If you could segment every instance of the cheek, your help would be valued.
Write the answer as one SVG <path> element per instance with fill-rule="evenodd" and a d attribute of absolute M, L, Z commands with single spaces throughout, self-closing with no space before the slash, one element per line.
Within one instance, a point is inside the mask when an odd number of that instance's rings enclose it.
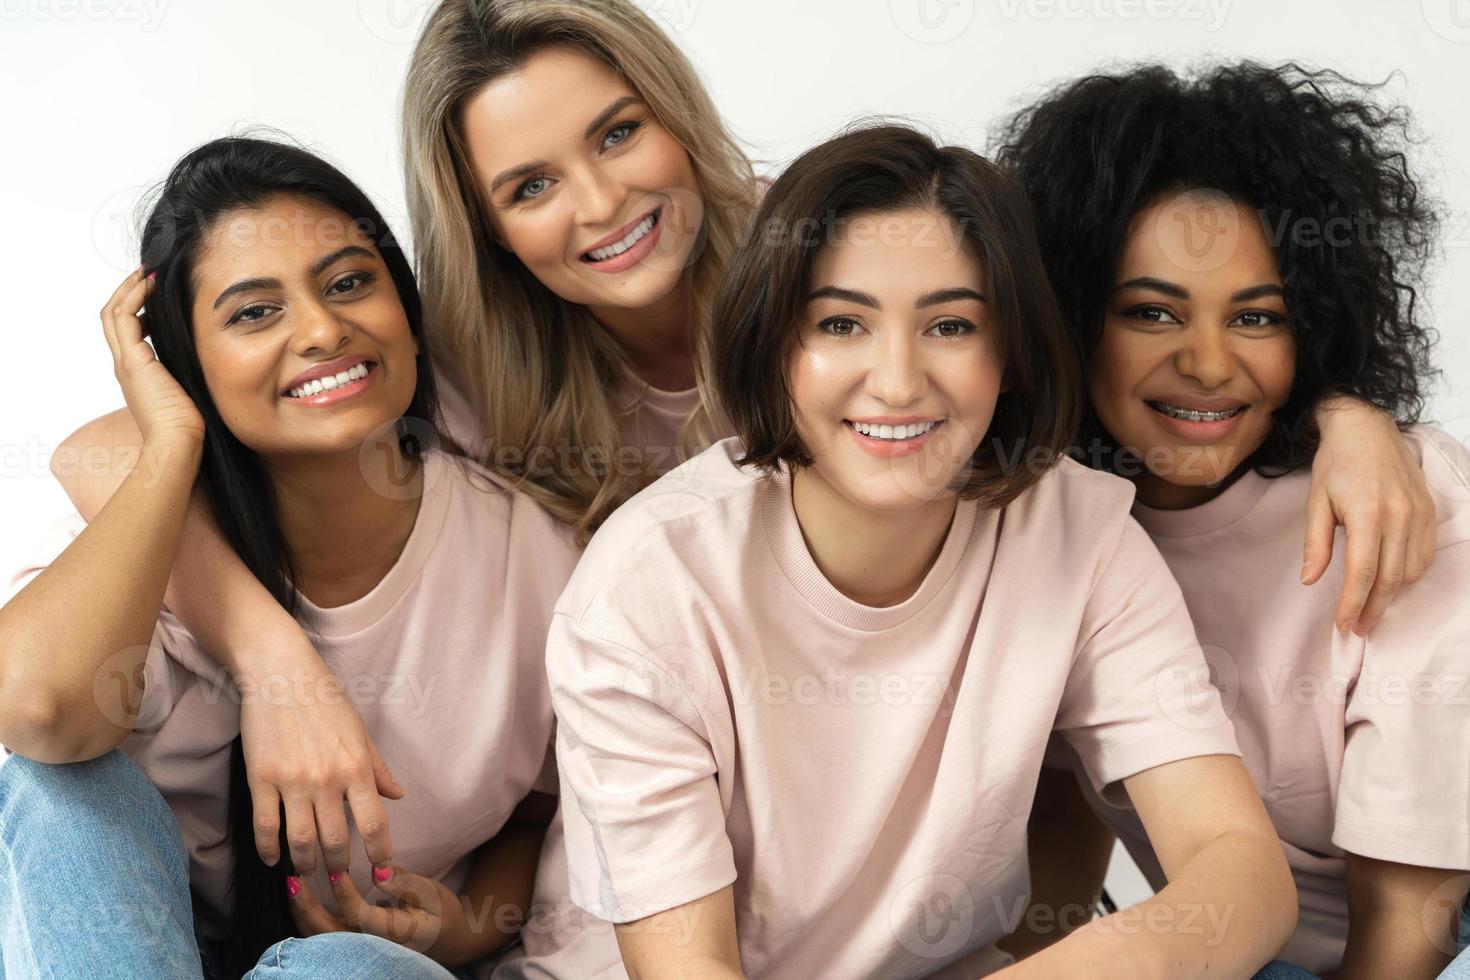
<path fill-rule="evenodd" d="M 1288 334 L 1261 346 L 1261 351 L 1252 359 L 1251 372 L 1256 379 L 1272 411 L 1281 407 L 1289 397 L 1294 383 L 1296 354 L 1294 338 Z"/>
<path fill-rule="evenodd" d="M 556 202 L 549 202 L 530 212 L 500 219 L 501 236 L 509 250 L 526 266 L 533 269 L 560 261 L 566 253 L 569 223 L 563 220 Z"/>
<path fill-rule="evenodd" d="M 1133 391 L 1147 375 L 1150 361 L 1146 347 L 1117 330 L 1106 328 L 1090 360 L 1089 369 L 1089 392 L 1095 411 L 1104 422 L 1122 417 L 1134 400 Z"/>
<path fill-rule="evenodd" d="M 798 346 L 788 361 L 787 382 L 798 424 L 821 417 L 835 404 L 839 402 L 843 393 L 851 387 L 850 380 L 851 368 L 841 354 L 811 346 Z"/>

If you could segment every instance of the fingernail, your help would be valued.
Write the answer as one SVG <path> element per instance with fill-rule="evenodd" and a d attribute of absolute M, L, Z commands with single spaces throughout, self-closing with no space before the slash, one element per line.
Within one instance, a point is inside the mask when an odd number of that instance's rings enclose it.
<path fill-rule="evenodd" d="M 386 867 L 378 867 L 373 869 L 373 876 L 376 881 L 383 882 L 390 880 L 393 874 L 393 870 L 391 866 Z"/>
<path fill-rule="evenodd" d="M 289 898 L 294 898 L 300 893 L 302 885 L 299 878 L 295 876 L 287 876 L 286 881 L 286 886 Z"/>
<path fill-rule="evenodd" d="M 156 269 L 154 272 L 150 272 L 147 277 L 148 280 L 151 281 L 155 280 L 156 274 Z"/>
<path fill-rule="evenodd" d="M 329 873 L 329 882 L 334 885 L 338 883 L 340 876 L 339 872 L 334 871 Z"/>

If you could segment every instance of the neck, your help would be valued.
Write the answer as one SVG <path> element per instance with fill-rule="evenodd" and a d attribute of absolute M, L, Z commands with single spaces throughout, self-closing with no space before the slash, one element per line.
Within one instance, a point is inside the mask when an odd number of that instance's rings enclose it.
<path fill-rule="evenodd" d="M 393 439 L 390 452 L 362 457 L 356 450 L 336 456 L 291 457 L 266 461 L 275 491 L 278 520 L 295 562 L 296 590 L 318 607 L 329 608 L 358 600 L 379 583 L 399 557 L 417 518 L 422 488 L 422 465 L 405 457 Z M 391 495 L 382 491 L 387 486 L 395 490 Z"/>
<path fill-rule="evenodd" d="M 795 469 L 792 479 L 792 502 L 806 545 L 821 572 L 835 588 L 852 600 L 875 608 L 900 604 L 916 592 L 943 548 L 959 499 L 951 496 L 923 503 L 918 509 L 900 514 L 877 514 L 848 500 L 811 469 Z"/>
<path fill-rule="evenodd" d="M 1158 510 L 1184 510 L 1202 505 L 1216 498 L 1237 481 L 1250 468 L 1247 464 L 1239 467 L 1219 483 L 1202 485 L 1176 484 L 1144 468 L 1142 472 L 1134 478 L 1137 500 L 1145 506 Z"/>
<path fill-rule="evenodd" d="M 613 307 L 588 307 L 595 319 L 615 338 L 628 354 L 635 372 L 642 380 L 659 389 L 677 391 L 691 388 L 695 384 L 691 338 L 690 310 L 691 290 L 689 275 L 681 277 L 676 288 L 650 306 L 639 308 Z"/>

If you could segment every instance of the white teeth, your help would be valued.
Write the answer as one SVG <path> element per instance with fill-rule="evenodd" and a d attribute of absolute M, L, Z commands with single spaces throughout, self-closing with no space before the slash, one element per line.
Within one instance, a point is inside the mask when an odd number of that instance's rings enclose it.
<path fill-rule="evenodd" d="M 1217 421 L 1233 417 L 1244 411 L 1247 406 L 1238 406 L 1231 409 L 1216 411 L 1201 411 L 1189 409 L 1162 402 L 1150 401 L 1149 405 L 1160 413 L 1175 418 L 1195 422 Z"/>
<path fill-rule="evenodd" d="M 938 420 L 897 426 L 883 424 L 877 425 L 860 422 L 851 422 L 855 429 L 862 434 L 871 438 L 898 441 L 912 439 L 928 431 L 938 424 Z"/>
<path fill-rule="evenodd" d="M 651 213 L 645 220 L 639 223 L 624 239 L 609 246 L 590 251 L 588 255 L 594 261 L 602 261 L 623 253 L 652 230 L 655 223 L 655 216 Z"/>
<path fill-rule="evenodd" d="M 295 398 L 309 397 L 361 379 L 370 372 L 367 362 L 360 363 L 335 375 L 314 379 L 288 391 L 288 397 Z"/>

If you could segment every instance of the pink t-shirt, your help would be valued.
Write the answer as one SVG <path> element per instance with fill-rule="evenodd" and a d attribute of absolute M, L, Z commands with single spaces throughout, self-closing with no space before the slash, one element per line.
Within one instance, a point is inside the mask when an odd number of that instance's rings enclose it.
<path fill-rule="evenodd" d="M 1315 586 L 1299 584 L 1310 475 L 1305 469 L 1273 480 L 1248 472 L 1211 502 L 1187 510 L 1161 511 L 1136 504 L 1133 515 L 1148 530 L 1181 587 L 1243 754 L 1294 871 L 1300 903 L 1299 927 L 1280 957 L 1315 972 L 1340 964 L 1348 932 L 1344 851 L 1403 864 L 1470 870 L 1470 452 L 1439 430 L 1418 426 L 1407 434 L 1435 497 L 1439 524 L 1435 560 L 1423 579 L 1404 590 L 1367 639 L 1339 634 L 1333 624 L 1347 566 L 1345 537 L 1339 530 L 1330 569 Z M 1135 813 L 1088 796 L 1114 827 L 1153 887 L 1166 882 Z"/>
<path fill-rule="evenodd" d="M 475 464 L 433 451 L 426 456 L 424 492 L 415 524 L 397 562 L 368 595 L 342 606 L 322 610 L 303 600 L 311 635 L 324 660 L 341 680 L 389 767 L 406 791 L 403 800 L 382 799 L 389 819 L 396 864 L 459 889 L 475 849 L 493 837 L 530 789 L 557 792 L 549 752 L 554 724 L 544 670 L 544 643 L 553 605 L 579 556 L 568 531 L 526 496 L 499 484 Z M 191 882 L 217 912 L 225 913 L 231 862 L 227 815 L 229 748 L 239 729 L 238 689 L 171 614 L 163 610 L 146 660 L 144 692 L 136 731 L 121 744 L 169 802 L 189 852 Z M 16 591 L 47 565 L 85 526 L 78 515 L 58 527 L 53 547 L 13 580 Z M 350 870 L 359 890 L 372 901 L 370 865 L 354 828 Z M 309 883 L 329 911 L 336 907 L 324 866 Z"/>
<path fill-rule="evenodd" d="M 698 388 L 670 391 L 656 388 L 628 375 L 619 396 L 638 403 L 620 434 L 621 444 L 641 451 L 660 475 L 676 466 L 691 454 L 680 443 L 680 431 L 698 404 Z M 485 461 L 490 453 L 481 419 L 462 385 L 456 382 L 453 370 L 440 370 L 439 400 L 445 434 L 464 452 L 472 458 Z"/>
<path fill-rule="evenodd" d="M 604 920 L 626 922 L 691 902 L 733 883 L 742 963 L 749 978 L 975 977 L 1010 962 L 992 943 L 1013 927 L 1027 906 L 1026 822 L 1049 733 L 1056 727 L 1074 745 L 1099 787 L 1182 757 L 1237 752 L 1227 719 L 1189 683 L 1203 663 L 1178 587 L 1144 533 L 1127 515 L 1133 492 L 1126 482 L 1065 461 L 1002 512 L 960 501 L 940 553 L 915 595 L 892 607 L 869 607 L 850 600 L 827 581 L 809 553 L 793 509 L 788 474 L 766 477 L 733 465 L 738 440 L 727 438 L 660 479 L 618 510 L 593 539 L 557 607 L 547 647 L 573 901 Z"/>

